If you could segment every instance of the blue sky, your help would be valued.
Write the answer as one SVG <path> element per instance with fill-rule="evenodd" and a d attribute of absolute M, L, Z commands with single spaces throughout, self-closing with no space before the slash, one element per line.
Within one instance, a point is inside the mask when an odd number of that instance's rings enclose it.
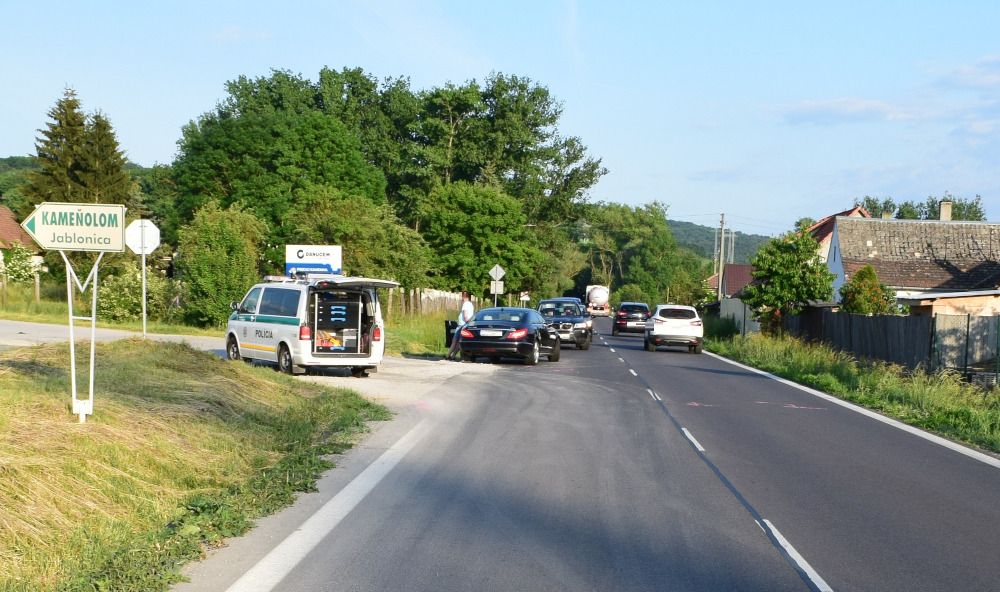
<path fill-rule="evenodd" d="M 127 157 L 144 166 L 173 161 L 181 128 L 224 98 L 224 83 L 240 76 L 262 77 L 279 68 L 315 81 L 321 69 L 361 68 L 375 77 L 409 77 L 414 91 L 486 77 L 493 71 L 531 78 L 564 104 L 560 133 L 579 137 L 610 171 L 591 192 L 590 199 L 638 205 L 656 200 L 668 205 L 668 217 L 716 227 L 723 212 L 729 227 L 744 232 L 777 236 L 803 217 L 818 218 L 849 208 L 861 196 L 923 201 L 929 196 L 982 197 L 990 221 L 1000 221 L 1000 2 L 715 2 L 551 0 L 513 1 L 334 1 L 292 2 L 147 1 L 9 3 L 4 9 L 0 50 L 5 91 L 0 92 L 0 157 L 34 154 L 34 140 L 66 87 L 74 88 L 86 113 L 101 111 L 110 119 Z"/>

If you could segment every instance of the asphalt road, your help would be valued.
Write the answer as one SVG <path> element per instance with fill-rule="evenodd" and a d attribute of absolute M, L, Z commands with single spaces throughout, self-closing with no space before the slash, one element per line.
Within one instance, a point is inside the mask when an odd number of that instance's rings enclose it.
<path fill-rule="evenodd" d="M 561 362 L 528 367 L 515 362 L 466 364 L 420 359 L 388 358 L 379 372 L 366 379 L 324 376 L 303 378 L 354 388 L 394 409 L 395 420 L 378 423 L 357 448 L 339 457 L 314 494 L 303 495 L 295 505 L 186 571 L 193 581 L 173 587 L 174 592 L 374 590 L 693 590 L 983 591 L 1000 589 L 1000 564 L 995 541 L 1000 529 L 1000 463 L 997 458 L 944 442 L 810 390 L 793 386 L 711 355 L 664 348 L 654 353 L 643 351 L 641 335 L 612 336 L 601 319 L 602 336 L 588 352 L 564 349 Z M 11 326 L 0 321 L 0 344 L 11 340 Z M 27 340 L 49 339 L 28 329 Z"/>

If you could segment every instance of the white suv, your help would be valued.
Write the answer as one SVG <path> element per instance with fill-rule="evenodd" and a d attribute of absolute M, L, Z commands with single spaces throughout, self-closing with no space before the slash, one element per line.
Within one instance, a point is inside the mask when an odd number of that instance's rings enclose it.
<path fill-rule="evenodd" d="M 703 345 L 703 323 L 695 308 L 690 306 L 671 304 L 663 304 L 657 306 L 645 324 L 644 343 L 646 351 L 655 351 L 657 346 L 687 346 L 692 353 L 701 353 Z"/>

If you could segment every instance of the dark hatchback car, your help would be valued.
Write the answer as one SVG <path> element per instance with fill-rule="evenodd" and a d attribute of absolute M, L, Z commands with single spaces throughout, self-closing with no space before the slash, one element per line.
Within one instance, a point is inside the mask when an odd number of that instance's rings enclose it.
<path fill-rule="evenodd" d="M 537 306 L 537 310 L 547 322 L 551 322 L 558 332 L 563 344 L 573 344 L 579 349 L 588 350 L 592 341 L 592 330 L 593 322 L 592 318 L 577 298 L 564 297 L 541 300 Z"/>
<path fill-rule="evenodd" d="M 527 365 L 537 364 L 541 356 L 547 356 L 549 361 L 556 362 L 560 357 L 561 341 L 557 330 L 534 309 L 507 307 L 481 309 L 469 323 L 460 330 L 459 344 L 463 361 L 474 361 L 480 357 L 486 357 L 495 362 L 504 357 L 513 357 L 522 358 Z"/>
<path fill-rule="evenodd" d="M 612 330 L 612 335 L 617 335 L 622 332 L 644 333 L 646 321 L 650 318 L 651 314 L 650 310 L 647 304 L 638 302 L 622 302 L 615 315 Z"/>

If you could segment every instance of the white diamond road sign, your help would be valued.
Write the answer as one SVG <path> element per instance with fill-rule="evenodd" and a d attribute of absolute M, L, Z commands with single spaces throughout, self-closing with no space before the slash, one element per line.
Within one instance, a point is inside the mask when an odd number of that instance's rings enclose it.
<path fill-rule="evenodd" d="M 505 271 L 498 263 L 490 270 L 489 274 L 494 280 L 498 281 L 502 279 L 505 275 Z"/>
<path fill-rule="evenodd" d="M 35 210 L 20 224 L 41 248 L 48 250 L 108 252 L 124 252 L 125 205 L 74 203 L 46 202 L 36 206 Z"/>

